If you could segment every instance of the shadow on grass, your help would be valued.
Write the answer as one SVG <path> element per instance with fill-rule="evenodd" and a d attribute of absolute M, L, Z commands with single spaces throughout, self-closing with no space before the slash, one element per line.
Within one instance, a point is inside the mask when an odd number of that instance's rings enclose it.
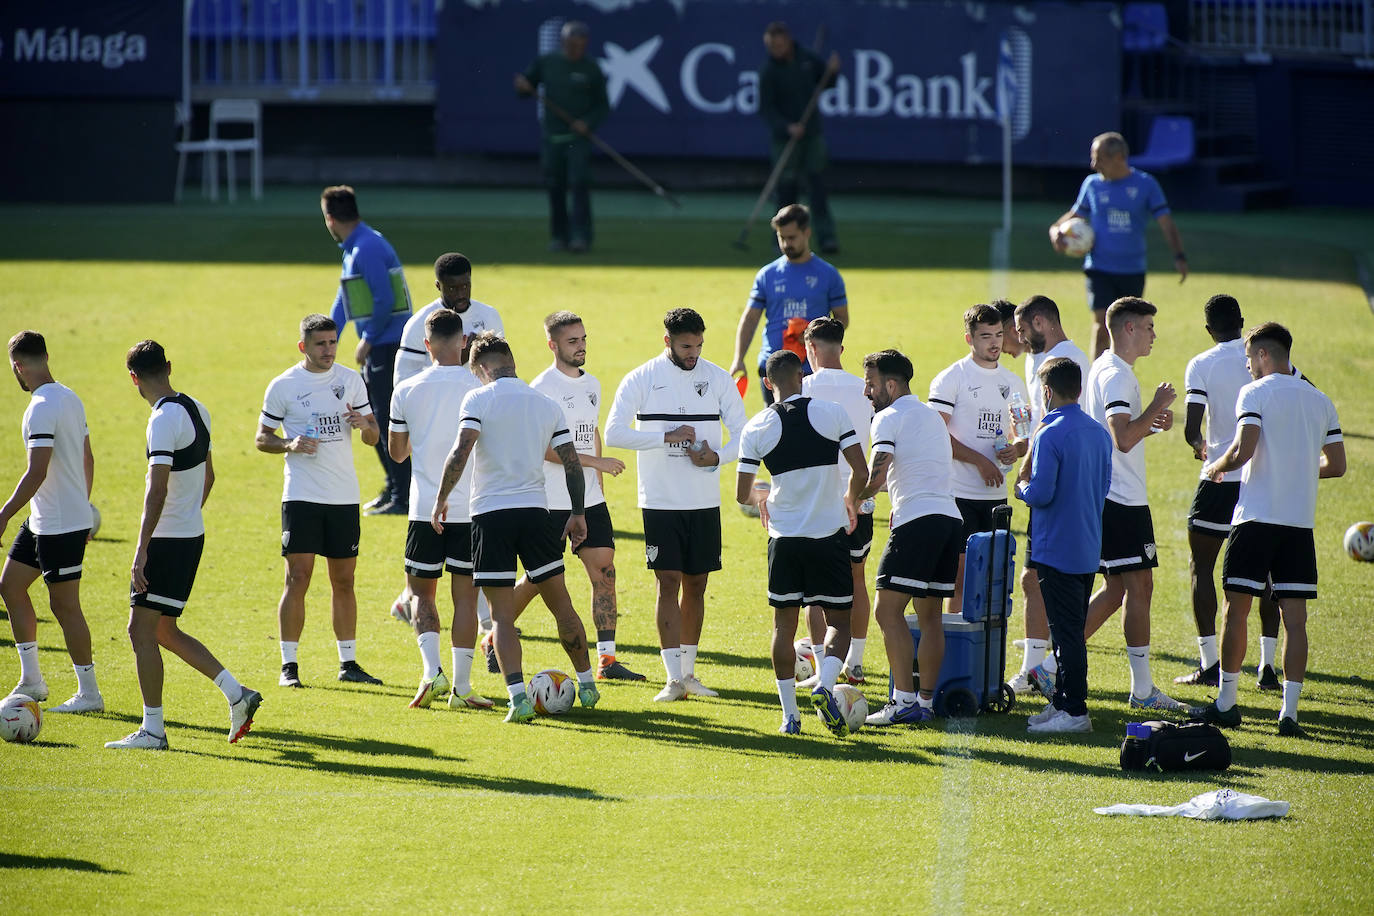
<path fill-rule="evenodd" d="M 0 851 L 0 869 L 47 869 L 68 870 L 122 875 L 127 873 L 117 869 L 107 868 L 99 863 L 86 860 L 62 857 L 34 856 Z"/>

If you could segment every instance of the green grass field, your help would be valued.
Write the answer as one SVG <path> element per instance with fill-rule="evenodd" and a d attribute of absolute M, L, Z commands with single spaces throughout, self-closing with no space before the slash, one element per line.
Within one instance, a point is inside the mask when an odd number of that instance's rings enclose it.
<path fill-rule="evenodd" d="M 620 657 L 652 681 L 606 687 L 597 710 L 514 729 L 494 713 L 406 709 L 420 672 L 414 638 L 386 612 L 402 582 L 403 519 L 365 519 L 358 572 L 360 659 L 386 687 L 340 686 L 323 580 L 312 589 L 300 657 L 309 691 L 276 688 L 281 459 L 255 452 L 252 441 L 265 384 L 293 361 L 296 321 L 332 301 L 339 258 L 318 217 L 315 189 L 276 189 L 262 205 L 113 208 L 0 207 L 7 237 L 0 263 L 0 335 L 35 326 L 47 335 L 56 376 L 84 397 L 97 461 L 94 495 L 105 525 L 87 552 L 83 597 L 108 710 L 101 716 L 48 718 L 38 744 L 0 746 L 0 912 L 589 911 L 633 912 L 1048 911 L 1163 913 L 1209 911 L 1367 913 L 1374 909 L 1374 721 L 1373 565 L 1351 563 L 1339 548 L 1347 524 L 1374 517 L 1374 321 L 1357 279 L 1357 260 L 1374 252 L 1374 218 L 1367 214 L 1177 215 L 1195 275 L 1178 286 L 1156 235 L 1148 296 L 1161 307 L 1156 352 L 1137 366 L 1143 388 L 1181 380 L 1186 359 L 1208 346 L 1200 305 L 1216 291 L 1238 296 L 1249 323 L 1276 318 L 1295 331 L 1295 362 L 1337 402 L 1346 436 L 1348 476 L 1322 484 L 1316 533 L 1323 594 L 1311 613 L 1312 654 L 1301 716 L 1314 741 L 1279 740 L 1274 731 L 1278 699 L 1243 680 L 1232 770 L 1215 778 L 1123 775 L 1117 765 L 1129 680 L 1119 625 L 1110 625 L 1090 644 L 1092 735 L 1027 741 L 1025 700 L 1009 715 L 834 739 L 810 718 L 802 738 L 783 737 L 769 662 L 763 531 L 727 507 L 724 570 L 712 577 L 699 671 L 722 699 L 652 705 L 661 675 L 632 471 L 607 483 L 620 538 Z M 433 257 L 457 249 L 474 258 L 474 296 L 500 308 L 526 380 L 547 365 L 538 319 L 559 307 L 582 313 L 590 333 L 589 364 L 609 396 L 623 373 L 657 351 L 665 309 L 690 304 L 707 319 L 706 358 L 728 364 L 735 323 L 767 247 L 757 226 L 751 253 L 729 249 L 749 200 L 695 197 L 677 219 L 646 195 L 600 195 L 597 250 L 581 260 L 546 255 L 539 194 L 363 191 L 364 215 L 397 244 L 417 301 L 428 301 Z M 266 699 L 249 739 L 227 746 L 224 700 L 208 681 L 169 657 L 165 698 L 171 753 L 114 753 L 101 745 L 137 727 L 141 704 L 126 636 L 128 572 L 140 512 L 147 410 L 122 369 L 126 347 L 150 335 L 167 346 L 177 384 L 212 410 L 218 482 L 207 509 L 207 551 L 184 625 Z M 1086 344 L 1089 325 L 1079 272 L 1045 245 L 1043 228 L 1061 207 L 1020 208 L 1009 276 L 988 273 L 988 234 L 999 218 L 996 205 L 935 200 L 837 200 L 852 318 L 849 365 L 867 351 L 895 345 L 913 357 L 922 398 L 934 373 L 965 353 L 959 316 L 1002 284 L 1013 300 L 1044 292 L 1059 301 L 1071 334 Z M 1178 426 L 1148 442 L 1150 490 L 1161 554 L 1154 599 L 1153 671 L 1164 684 L 1195 658 L 1183 522 L 1198 470 Z M 1293 803 L 1288 819 L 1241 824 L 1098 817 L 1092 807 L 1120 802 L 1173 804 L 1222 786 Z M 0 389 L 0 421 L 10 429 L 0 456 L 0 486 L 11 487 L 24 467 L 17 427 L 28 396 L 13 386 Z M 39 586 L 41 655 L 55 702 L 74 690 L 74 677 Z M 536 607 L 524 618 L 526 670 L 566 665 L 549 616 Z M 876 626 L 867 653 L 870 703 L 879 702 L 887 663 Z M 19 669 L 7 628 L 0 628 L 0 683 L 15 682 Z M 381 480 L 372 450 L 355 449 L 365 497 Z M 570 588 L 584 612 L 589 591 L 574 560 Z M 478 670 L 474 685 L 500 698 L 500 677 Z"/>

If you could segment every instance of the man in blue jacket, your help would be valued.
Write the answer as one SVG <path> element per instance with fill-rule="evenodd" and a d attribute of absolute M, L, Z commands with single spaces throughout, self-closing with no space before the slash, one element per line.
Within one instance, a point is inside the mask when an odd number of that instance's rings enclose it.
<path fill-rule="evenodd" d="M 364 506 L 365 514 L 407 514 L 410 484 L 410 461 L 395 462 L 387 451 L 388 413 L 393 385 L 394 365 L 404 326 L 412 312 L 402 266 L 390 242 L 361 220 L 354 190 L 346 185 L 327 187 L 321 195 L 321 208 L 327 229 L 343 251 L 341 281 L 330 315 L 340 331 L 352 320 L 359 337 L 355 355 L 381 432 L 376 450 L 385 474 L 385 484 L 379 496 Z"/>
<path fill-rule="evenodd" d="M 1021 466 L 1015 495 L 1033 509 L 1029 565 L 1037 570 L 1059 668 L 1056 693 L 1044 711 L 1028 718 L 1028 733 L 1042 734 L 1092 731 L 1087 708 L 1087 658 L 1084 632 L 1090 592 L 1100 561 L 1103 504 L 1110 485 L 1112 443 L 1104 428 L 1078 406 L 1083 377 L 1077 364 L 1066 358 L 1048 359 L 1037 373 L 1048 412 L 1032 439 L 1031 452 Z"/>

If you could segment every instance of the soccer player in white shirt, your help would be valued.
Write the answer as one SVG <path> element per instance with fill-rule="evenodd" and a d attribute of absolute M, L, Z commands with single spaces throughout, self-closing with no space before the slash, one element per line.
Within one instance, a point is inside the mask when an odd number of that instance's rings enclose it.
<path fill-rule="evenodd" d="M 815 642 L 820 678 L 810 698 L 826 726 L 839 738 L 849 733 L 848 726 L 831 692 L 839 676 L 850 637 L 850 614 L 854 593 L 847 534 L 855 527 L 857 495 L 867 481 L 867 469 L 858 437 L 845 410 L 836 403 L 802 396 L 802 360 L 788 349 L 772 352 L 766 362 L 766 381 L 776 400 L 747 423 L 741 435 L 736 498 L 741 505 L 754 502 L 769 536 L 767 598 L 773 610 L 771 657 L 784 716 L 781 734 L 801 733 L 796 694 L 794 639 L 801 605 L 821 607 L 832 638 Z M 752 485 L 759 465 L 769 468 L 773 485 L 764 501 Z M 841 496 L 838 461 L 843 458 L 851 473 L 846 495 Z"/>
<path fill-rule="evenodd" d="M 1039 368 L 1050 358 L 1069 358 L 1079 366 L 1082 382 L 1079 404 L 1084 405 L 1087 388 L 1086 381 L 1091 370 L 1091 360 L 1063 331 L 1058 305 L 1047 296 L 1033 295 L 1016 308 L 1014 315 L 1014 333 L 1025 347 L 1025 380 L 1030 396 L 1033 429 L 1047 415 L 1042 383 L 1038 377 Z M 1029 672 L 1041 665 L 1052 676 L 1058 669 L 1050 648 L 1050 633 L 1037 571 L 1031 564 L 1031 532 L 1033 525 L 1033 511 L 1027 523 L 1026 556 L 1020 580 L 1025 601 L 1024 627 L 1025 633 L 1023 661 L 1020 669 L 1007 683 L 1016 693 L 1027 693 L 1030 689 Z"/>
<path fill-rule="evenodd" d="M 457 437 L 462 401 L 468 393 L 481 387 L 475 376 L 459 362 L 466 345 L 462 316 L 452 310 L 438 309 L 427 315 L 424 345 L 434 361 L 430 368 L 397 384 L 391 399 L 388 445 L 393 460 L 413 459 L 405 563 L 411 607 L 406 616 L 413 620 L 424 671 L 410 708 L 426 708 L 449 693 L 449 707 L 490 709 L 494 704 L 471 689 L 471 673 L 477 637 L 476 590 L 472 580 L 471 528 L 469 511 L 471 471 L 463 473 L 446 508 L 447 521 L 442 534 L 435 532 L 427 514 L 433 505 L 447 453 Z M 440 663 L 437 587 L 445 569 L 449 572 L 453 614 L 451 626 L 452 685 L 444 673 Z"/>
<path fill-rule="evenodd" d="M 895 349 L 868 354 L 863 361 L 867 393 L 876 411 L 872 426 L 872 460 L 868 480 L 859 497 L 873 496 L 886 482 L 891 499 L 891 532 L 878 566 L 875 617 L 882 631 L 893 684 L 892 701 L 866 719 L 868 725 L 917 724 L 933 720 L 934 693 L 944 654 L 941 601 L 953 592 L 963 523 L 949 486 L 953 462 L 951 440 L 940 413 L 910 392 L 911 361 Z M 919 694 L 913 678 L 913 642 L 904 614 L 907 603 L 913 604 L 921 632 L 919 655 L 921 679 Z"/>
<path fill-rule="evenodd" d="M 354 578 L 359 539 L 359 487 L 352 456 L 351 430 L 359 430 L 363 445 L 375 445 L 381 435 L 359 373 L 336 363 L 338 326 L 325 315 L 313 314 L 302 318 L 298 346 L 304 360 L 274 379 L 267 388 L 255 444 L 260 452 L 285 455 L 285 478 L 282 507 L 282 553 L 286 566 L 285 584 L 278 610 L 282 669 L 279 685 L 300 688 L 297 652 L 305 617 L 305 599 L 318 555 L 326 556 L 332 595 L 332 618 L 340 662 L 339 681 L 382 684 L 362 669 L 356 659 L 356 600 Z"/>
<path fill-rule="evenodd" d="M 1206 721 L 1233 728 L 1241 723 L 1236 690 L 1247 643 L 1246 625 L 1252 598 L 1263 594 L 1270 578 L 1286 632 L 1283 667 L 1282 703 L 1278 726 L 1280 736 L 1306 737 L 1297 720 L 1297 708 L 1307 663 L 1306 604 L 1317 597 L 1317 566 L 1313 537 L 1318 479 L 1343 476 L 1347 464 L 1336 408 L 1325 394 L 1290 371 L 1291 334 L 1279 324 L 1270 321 L 1251 330 L 1244 343 L 1254 381 L 1242 388 L 1237 404 L 1238 425 L 1230 448 L 1204 466 L 1204 473 L 1216 481 L 1228 471 L 1243 469 L 1241 488 L 1223 562 L 1223 582 L 1226 615 L 1222 640 L 1220 686 L 1216 702 L 1196 711 Z"/>
<path fill-rule="evenodd" d="M 55 381 L 50 370 L 45 340 L 38 332 L 27 330 L 14 335 L 7 346 L 11 367 L 21 389 L 32 394 L 21 424 L 27 455 L 27 468 L 0 511 L 0 543 L 13 516 L 27 503 L 31 509 L 28 519 L 21 524 L 0 573 L 0 596 L 5 603 L 21 666 L 21 678 L 14 691 L 43 703 L 50 694 L 38 664 L 37 619 L 28 589 L 41 574 L 49 593 L 49 607 L 60 626 L 79 683 L 76 695 L 48 712 L 98 712 L 105 708 L 95 676 L 89 627 L 82 613 L 79 590 L 85 547 L 92 526 L 91 493 L 94 465 L 82 402 L 70 389 Z"/>
<path fill-rule="evenodd" d="M 583 467 L 588 537 L 573 549 L 587 572 L 591 587 L 592 617 L 597 636 L 597 679 L 646 680 L 617 661 L 615 640 L 618 615 L 614 560 L 615 546 L 612 522 L 601 484 L 601 473 L 618 476 L 626 467 L 619 458 L 603 457 L 599 424 L 600 382 L 585 370 L 587 336 L 583 320 L 571 311 L 558 311 L 543 320 L 548 345 L 554 356 L 554 364 L 535 377 L 530 386 L 560 404 Z M 551 449 L 545 454 L 544 475 L 551 530 L 560 543 L 572 507 L 560 457 Z M 515 585 L 516 618 L 538 594 L 538 588 L 526 576 Z"/>
<path fill-rule="evenodd" d="M 705 593 L 710 572 L 721 569 L 720 489 L 717 471 L 738 456 L 739 436 L 746 421 L 742 398 L 728 372 L 701 357 L 706 326 L 700 315 L 690 308 L 677 308 L 665 315 L 664 352 L 631 371 L 619 385 L 605 427 L 607 446 L 637 450 L 638 502 L 643 514 L 647 566 L 654 571 L 657 586 L 656 617 L 667 682 L 655 701 L 677 701 L 688 695 L 716 697 L 695 675 L 695 661 L 703 625 Z M 720 426 L 729 432 L 730 442 L 720 444 Z"/>
<path fill-rule="evenodd" d="M 1244 324 L 1240 306 L 1231 295 L 1215 295 L 1204 305 L 1205 327 L 1217 345 L 1190 359 L 1185 372 L 1186 414 L 1184 437 L 1199 462 L 1220 456 L 1230 448 L 1236 425 L 1235 406 L 1240 390 L 1253 380 L 1247 365 L 1244 341 L 1240 338 Z M 1213 577 L 1216 559 L 1231 528 L 1231 520 L 1240 490 L 1241 470 L 1228 471 L 1219 483 L 1202 474 L 1192 501 L 1187 523 L 1189 546 L 1192 608 L 1198 633 L 1199 665 L 1193 672 L 1174 678 L 1174 683 L 1217 687 L 1219 683 L 1219 650 L 1216 632 L 1217 598 Z M 1268 593 L 1259 597 L 1262 632 L 1258 687 L 1262 690 L 1281 690 L 1274 666 L 1280 618 L 1279 609 Z M 1207 429 L 1205 439 L 1201 430 L 1205 418 Z"/>
<path fill-rule="evenodd" d="M 160 646 L 166 648 L 211 680 L 224 695 L 230 709 L 229 743 L 235 743 L 248 733 L 263 696 L 241 684 L 199 640 L 179 628 L 179 620 L 190 596 L 206 538 L 202 509 L 214 483 L 209 414 L 203 404 L 171 387 L 171 366 L 160 343 L 145 339 L 128 350 L 126 366 L 133 384 L 152 409 L 146 432 L 148 468 L 141 523 L 131 570 L 129 637 L 133 648 L 143 704 L 143 718 L 139 729 L 125 738 L 105 744 L 107 748 L 168 749 L 163 714 L 163 665 Z"/>
<path fill-rule="evenodd" d="M 961 609 L 964 554 L 968 537 L 975 533 L 993 531 L 993 508 L 1007 504 L 1005 470 L 1026 453 L 1027 440 L 1016 438 L 1008 405 L 1013 393 L 1019 393 L 1023 402 L 1029 405 L 1029 395 L 1020 378 L 999 364 L 1004 333 L 1001 314 L 994 306 L 984 304 L 971 307 L 964 315 L 965 339 L 971 353 L 940 372 L 932 382 L 928 402 L 943 416 L 952 442 L 954 462 L 950 488 L 963 520 L 961 548 L 954 591 L 950 598 L 949 612 L 956 613 Z M 1008 442 L 999 452 L 995 444 L 1000 433 Z"/>
<path fill-rule="evenodd" d="M 1150 353 L 1156 336 L 1154 328 L 1155 305 L 1137 297 L 1117 299 L 1106 311 L 1111 344 L 1093 364 L 1087 382 L 1086 412 L 1106 428 L 1113 442 L 1111 483 L 1103 509 L 1102 566 L 1104 584 L 1090 601 L 1085 634 L 1089 638 L 1125 603 L 1123 627 L 1131 676 L 1130 709 L 1185 711 L 1188 707 L 1163 693 L 1155 684 L 1150 669 L 1150 609 L 1157 552 L 1146 486 L 1144 440 L 1148 435 L 1172 428 L 1173 416 L 1169 406 L 1175 399 L 1174 387 L 1166 381 L 1159 385 L 1151 402 L 1142 411 L 1140 387 L 1133 368 L 1138 359 Z M 1041 678 L 1042 669 L 1036 668 L 1029 677 L 1044 694 L 1050 680 Z"/>
<path fill-rule="evenodd" d="M 803 396 L 835 402 L 844 408 L 858 437 L 865 463 L 863 478 L 867 477 L 867 461 L 873 412 L 873 406 L 866 396 L 864 379 L 844 370 L 841 362 L 845 325 L 837 319 L 829 316 L 813 320 L 802 335 L 813 374 L 803 377 Z M 853 607 L 849 616 L 851 637 L 841 674 L 852 686 L 866 683 L 862 662 L 871 612 L 865 569 L 867 557 L 872 547 L 874 501 L 870 498 L 856 504 L 857 515 L 854 529 L 847 534 L 853 582 Z M 813 646 L 824 642 L 825 620 L 821 607 L 814 606 L 808 609 Z M 846 491 L 850 477 L 848 465 L 842 456 L 838 463 L 841 479 L 841 495 Z"/>
<path fill-rule="evenodd" d="M 490 330 L 500 335 L 504 334 L 502 322 L 497 310 L 491 306 L 471 298 L 472 283 L 470 259 L 460 253 L 450 252 L 442 255 L 435 262 L 436 287 L 439 297 L 411 316 L 404 325 L 394 367 L 393 387 L 430 367 L 432 358 L 425 348 L 427 318 L 440 308 L 450 310 L 462 316 L 463 330 L 469 343 L 478 335 Z M 408 624 L 414 623 L 410 617 L 413 594 L 407 586 L 393 602 L 391 612 L 393 617 Z M 485 598 L 478 591 L 477 616 L 482 629 L 490 630 L 490 614 Z M 367 509 L 382 504 L 387 493 L 363 507 Z M 466 344 L 458 364 L 466 366 L 468 354 Z M 421 515 L 429 509 L 427 503 L 420 507 Z"/>
<path fill-rule="evenodd" d="M 469 393 L 462 403 L 459 435 L 445 463 L 430 523 L 442 535 L 447 501 L 471 457 L 474 463 L 471 501 L 474 583 L 486 591 L 492 609 L 494 646 L 510 700 L 507 723 L 530 721 L 536 713 L 524 687 L 521 640 L 514 624 L 517 559 L 555 617 L 560 640 L 577 676 L 580 705 L 591 709 L 598 700 L 584 630 L 566 589 L 561 544 L 548 525 L 543 466 L 546 453 L 551 447 L 562 459 L 572 509 L 563 533 L 575 548 L 588 536 L 583 503 L 585 478 L 560 406 L 519 379 L 508 342 L 489 331 L 470 346 L 470 364 L 483 387 Z"/>

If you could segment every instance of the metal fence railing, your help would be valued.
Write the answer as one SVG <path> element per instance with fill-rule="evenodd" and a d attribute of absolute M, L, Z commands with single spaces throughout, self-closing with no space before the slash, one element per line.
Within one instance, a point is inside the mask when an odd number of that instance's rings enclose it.
<path fill-rule="evenodd" d="M 1350 58 L 1362 66 L 1374 66 L 1374 0 L 1190 0 L 1190 41 L 1197 48 L 1231 51 L 1244 54 L 1253 60 L 1267 60 L 1275 54 L 1307 54 Z"/>
<path fill-rule="evenodd" d="M 438 0 L 191 0 L 188 24 L 188 51 L 192 97 L 197 101 L 248 94 L 266 100 L 388 100 L 429 101 L 434 98 L 434 54 Z"/>

